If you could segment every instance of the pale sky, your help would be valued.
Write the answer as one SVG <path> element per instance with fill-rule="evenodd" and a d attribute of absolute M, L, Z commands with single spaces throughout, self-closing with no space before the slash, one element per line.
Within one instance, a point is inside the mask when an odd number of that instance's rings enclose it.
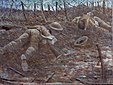
<path fill-rule="evenodd" d="M 40 9 L 40 0 L 13 0 L 15 3 L 14 2 L 13 7 L 14 9 L 17 5 L 18 8 L 21 8 L 21 5 L 20 1 L 23 1 L 26 5 L 26 6 L 30 6 L 29 10 L 30 9 L 33 9 L 33 3 L 36 2 L 37 4 L 37 9 Z M 87 1 L 90 3 L 91 2 L 95 2 L 99 1 L 101 6 L 103 2 L 102 3 L 103 0 L 66 0 L 67 3 L 69 3 L 74 6 L 75 5 L 77 5 L 81 3 L 81 2 L 85 4 Z M 47 9 L 47 4 L 51 5 L 51 7 L 52 5 L 54 9 L 55 7 L 55 2 L 58 1 L 59 3 L 57 4 L 61 4 L 62 3 L 63 4 L 63 0 L 43 0 L 44 9 Z M 1 6 L 7 8 L 8 6 L 9 8 L 12 3 L 12 0 L 4 0 L 0 0 L 0 8 Z M 106 6 L 111 7 L 112 6 L 112 2 L 113 0 L 106 0 Z M 96 3 L 95 5 L 97 5 Z M 60 1 L 61 1 L 61 2 L 60 3 Z M 78 2 L 77 3 L 77 1 L 78 1 Z M 29 3 L 28 4 L 28 2 L 29 2 Z M 62 5 L 62 6 L 63 6 L 64 5 Z M 27 7 L 25 7 L 25 8 L 26 8 Z M 20 7 L 19 7 L 19 6 L 20 6 Z"/>

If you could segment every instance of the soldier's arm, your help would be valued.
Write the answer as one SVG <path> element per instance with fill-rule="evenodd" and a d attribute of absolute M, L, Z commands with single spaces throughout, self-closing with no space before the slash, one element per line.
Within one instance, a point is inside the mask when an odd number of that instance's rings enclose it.
<path fill-rule="evenodd" d="M 88 17 L 86 20 L 85 26 L 85 30 L 88 28 L 89 22 L 90 19 Z"/>
<path fill-rule="evenodd" d="M 96 22 L 92 22 L 96 20 L 93 19 L 90 19 L 90 23 L 94 26 L 96 26 L 98 25 L 94 23 Z"/>

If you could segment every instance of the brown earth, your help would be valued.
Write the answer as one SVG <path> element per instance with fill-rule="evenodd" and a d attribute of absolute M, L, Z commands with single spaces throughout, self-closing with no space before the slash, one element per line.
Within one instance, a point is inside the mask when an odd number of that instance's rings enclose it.
<path fill-rule="evenodd" d="M 84 73 L 84 74 L 92 70 L 90 68 L 91 65 L 90 64 L 86 65 L 85 67 L 85 63 L 87 64 L 87 62 L 97 62 L 98 60 L 97 55 L 98 57 L 97 50 L 95 44 L 98 43 L 99 43 L 100 48 L 104 47 L 108 47 L 111 48 L 111 32 L 105 32 L 96 28 L 90 28 L 85 31 L 80 29 L 78 29 L 77 25 L 70 22 L 74 17 L 74 16 L 78 16 L 75 12 L 74 10 L 75 15 L 72 15 L 71 10 L 68 10 L 68 14 L 70 18 L 70 21 L 67 21 L 65 19 L 64 13 L 59 11 L 58 15 L 52 14 L 48 15 L 48 12 L 45 12 L 46 17 L 48 21 L 56 21 L 60 23 L 64 29 L 62 32 L 58 32 L 51 30 L 53 35 L 58 39 L 58 41 L 55 45 L 55 47 L 59 52 L 66 53 L 74 52 L 75 53 L 67 56 L 61 56 L 58 60 L 54 61 L 55 57 L 55 56 L 51 51 L 48 46 L 49 45 L 44 45 L 41 43 L 40 42 L 39 49 L 39 50 L 28 59 L 30 60 L 27 60 L 29 67 L 29 69 L 28 76 L 37 77 L 37 80 L 43 80 L 47 78 L 54 72 L 55 74 L 48 82 L 67 82 L 71 83 L 76 82 L 75 79 L 76 78 L 81 74 Z M 12 28 L 6 31 L 7 30 L 1 29 L 0 32 L 0 47 L 4 47 L 6 45 L 10 42 L 18 38 L 21 34 L 25 32 L 25 29 L 23 29 L 22 26 L 28 25 L 34 25 L 38 24 L 45 25 L 48 29 L 48 24 L 45 24 L 43 20 L 39 20 L 42 19 L 38 17 L 37 20 L 35 18 L 32 11 L 26 11 L 26 15 L 28 20 L 28 22 L 26 22 L 21 12 L 22 11 L 16 11 L 14 10 L 12 14 L 12 19 L 6 15 L 2 20 L 1 25 L 6 25 L 7 23 L 10 25 L 16 25 L 20 26 L 22 27 L 15 27 Z M 5 54 L 4 55 L 0 55 L 0 64 L 2 65 L 7 64 L 12 67 L 18 70 L 23 73 L 21 66 L 21 61 L 20 57 L 22 53 L 24 53 L 28 46 L 29 46 L 29 41 L 26 45 L 21 48 L 15 48 L 15 50 L 9 52 L 5 52 Z M 78 37 L 82 37 L 80 36 L 88 36 L 89 38 L 88 42 L 87 43 L 84 47 L 78 47 L 74 46 L 74 42 Z M 110 22 L 111 20 L 110 16 L 107 14 L 103 14 L 100 12 L 96 11 L 96 15 L 106 21 Z M 87 7 L 85 8 L 88 9 L 83 11 L 83 13 L 92 10 Z M 41 15 L 39 10 L 37 13 L 37 16 Z M 81 10 L 80 13 L 82 14 Z M 18 16 L 18 17 L 15 16 L 19 15 Z M 74 68 L 74 72 L 73 70 Z"/>

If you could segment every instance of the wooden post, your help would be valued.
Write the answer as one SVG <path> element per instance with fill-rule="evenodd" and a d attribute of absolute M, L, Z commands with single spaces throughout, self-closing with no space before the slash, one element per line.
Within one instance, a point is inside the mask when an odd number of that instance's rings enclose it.
<path fill-rule="evenodd" d="M 80 2 L 81 1 L 77 0 L 77 5 L 78 3 L 77 7 L 78 7 L 77 11 L 77 15 L 78 17 L 80 12 L 80 8 L 79 4 L 80 6 Z"/>
<path fill-rule="evenodd" d="M 87 0 L 87 7 L 89 6 L 88 3 L 89 4 Z"/>
<path fill-rule="evenodd" d="M 48 3 L 48 13 L 50 16 L 50 5 Z"/>
<path fill-rule="evenodd" d="M 56 2 L 56 16 L 58 12 L 58 2 Z"/>
<path fill-rule="evenodd" d="M 99 1 L 97 1 L 97 7 L 98 9 L 96 10 L 100 10 L 99 6 L 100 7 Z"/>
<path fill-rule="evenodd" d="M 98 50 L 99 60 L 101 63 L 101 70 L 103 82 L 106 82 L 107 78 L 106 77 L 105 69 L 103 59 L 101 52 L 101 50 L 98 44 L 96 44 L 97 50 Z"/>
<path fill-rule="evenodd" d="M 9 17 L 10 17 L 12 12 L 13 2 L 10 6 L 10 8 Z"/>
<path fill-rule="evenodd" d="M 44 21 L 46 24 L 47 21 L 44 14 L 43 4 L 43 0 L 40 0 L 40 5 L 41 3 L 40 7 L 41 5 L 41 13 Z"/>
<path fill-rule="evenodd" d="M 94 3 L 94 11 L 96 8 L 96 0 Z"/>
<path fill-rule="evenodd" d="M 92 2 L 91 5 L 92 5 L 92 9 L 94 9 L 94 2 Z"/>
<path fill-rule="evenodd" d="M 104 15 L 105 13 L 105 0 L 103 0 L 103 8 L 102 6 L 103 10 Z"/>
<path fill-rule="evenodd" d="M 99 0 L 97 3 L 99 8 L 100 4 L 99 6 Z"/>
<path fill-rule="evenodd" d="M 41 10 L 44 11 L 43 6 L 43 0 L 40 0 Z"/>
<path fill-rule="evenodd" d="M 50 49 L 55 56 L 57 58 L 61 53 L 56 49 L 55 48 L 53 45 L 48 42 L 48 45 Z"/>
<path fill-rule="evenodd" d="M 23 77 L 24 77 L 26 76 L 17 70 L 13 68 L 8 66 L 8 70 L 9 69 Z"/>
<path fill-rule="evenodd" d="M 53 11 L 54 13 L 55 11 L 55 10 L 52 5 L 51 7 Z"/>
<path fill-rule="evenodd" d="M 25 11 L 23 2 L 21 1 L 22 8 L 24 17 L 27 22 L 27 18 L 25 14 Z"/>
<path fill-rule="evenodd" d="M 112 19 L 112 49 L 111 49 L 113 52 L 113 16 Z M 112 17 L 113 15 L 113 0 L 112 1 Z M 113 59 L 113 58 L 112 57 L 112 59 Z"/>
<path fill-rule="evenodd" d="M 66 4 L 66 0 L 63 0 L 64 4 L 64 10 L 66 18 L 67 21 L 68 19 L 67 11 L 66 7 L 67 9 Z"/>
<path fill-rule="evenodd" d="M 61 5 L 59 5 L 60 10 L 63 10 L 63 7 L 62 9 Z"/>
<path fill-rule="evenodd" d="M 36 2 L 34 2 L 34 17 L 36 17 Z"/>
<path fill-rule="evenodd" d="M 5 0 L 2 0 L 2 4 L 4 7 L 4 2 L 3 1 Z"/>

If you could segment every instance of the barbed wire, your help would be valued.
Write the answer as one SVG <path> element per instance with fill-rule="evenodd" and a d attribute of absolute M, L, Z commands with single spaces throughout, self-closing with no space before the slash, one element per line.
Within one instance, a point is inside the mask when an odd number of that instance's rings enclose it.
<path fill-rule="evenodd" d="M 21 1 L 23 2 L 25 7 L 28 9 L 35 4 L 34 3 L 35 1 L 38 8 L 40 5 L 40 0 L 31 0 L 33 1 L 30 0 L 0 0 L 0 7 L 6 7 L 6 8 L 11 6 L 13 2 L 13 8 L 21 8 Z M 67 5 L 68 5 L 72 7 L 72 6 L 84 4 L 89 3 L 89 4 L 98 3 L 102 4 L 103 0 L 66 0 Z M 58 6 L 59 5 L 63 6 L 63 1 L 61 0 L 44 0 L 43 6 L 44 4 L 45 8 L 46 8 L 49 3 L 51 6 L 55 6 L 56 2 L 58 2 Z M 110 7 L 112 6 L 112 0 L 105 0 L 107 6 Z"/>

